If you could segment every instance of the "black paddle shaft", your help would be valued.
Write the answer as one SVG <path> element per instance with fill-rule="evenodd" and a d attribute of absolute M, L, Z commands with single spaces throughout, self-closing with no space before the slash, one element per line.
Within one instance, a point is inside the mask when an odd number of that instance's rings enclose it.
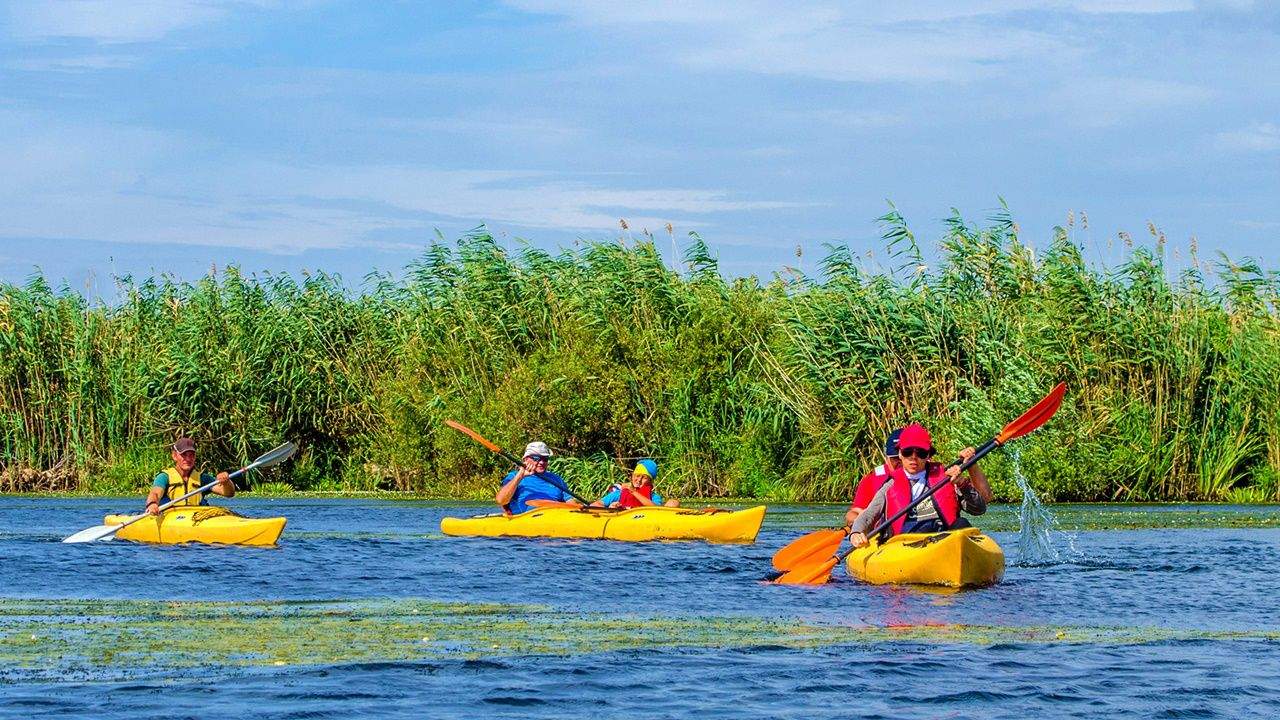
<path fill-rule="evenodd" d="M 953 480 L 948 476 L 944 481 L 931 487 L 919 497 L 881 523 L 866 535 L 868 539 L 881 533 L 899 519 L 905 516 L 925 500 L 931 497 L 940 489 L 947 486 Z M 975 451 L 974 455 L 966 461 L 953 463 L 958 465 L 962 473 L 984 456 L 1001 445 L 993 437 Z M 837 564 L 844 559 L 857 548 L 852 547 L 837 556 Z"/>

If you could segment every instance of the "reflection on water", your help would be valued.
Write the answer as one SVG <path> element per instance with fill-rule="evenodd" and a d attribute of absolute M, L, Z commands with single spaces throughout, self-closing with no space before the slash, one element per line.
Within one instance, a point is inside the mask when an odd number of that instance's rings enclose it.
<path fill-rule="evenodd" d="M 221 714 L 255 717 L 847 717 L 901 717 L 905 706 L 924 716 L 1045 717 L 1084 716 L 1273 716 L 1280 711 L 1273 679 L 1280 675 L 1280 622 L 1270 610 L 1280 569 L 1280 539 L 1275 508 L 1180 507 L 1128 508 L 1053 507 L 1063 525 L 1078 528 L 1079 556 L 1065 553 L 1058 563 L 1009 568 L 1004 582 L 992 588 L 944 595 L 851 582 L 840 570 L 826 587 L 798 588 L 760 583 L 773 551 L 806 530 L 831 525 L 843 510 L 832 505 L 772 508 L 756 546 L 440 538 L 439 518 L 477 510 L 418 502 L 237 498 L 227 503 L 246 515 L 286 515 L 290 523 L 278 548 L 156 547 L 122 543 L 64 546 L 59 539 L 125 507 L 119 500 L 84 498 L 2 498 L 0 516 L 0 717 L 91 717 L 104 719 Z M 997 507 L 982 520 L 1006 548 L 1017 547 L 1018 507 Z M 1154 528 L 1163 520 L 1194 529 Z M 1089 529 L 1105 521 L 1126 529 Z"/>

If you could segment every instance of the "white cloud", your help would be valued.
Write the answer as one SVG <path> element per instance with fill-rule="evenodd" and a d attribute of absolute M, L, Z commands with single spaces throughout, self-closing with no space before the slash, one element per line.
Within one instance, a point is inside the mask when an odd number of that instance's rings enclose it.
<path fill-rule="evenodd" d="M 668 0 L 640 3 L 611 3 L 592 0 L 505 0 L 506 4 L 527 12 L 562 16 L 576 23 L 588 25 L 661 24 L 715 25 L 742 24 L 768 19 L 778 22 L 797 15 L 835 19 L 844 17 L 847 24 L 916 21 L 941 21 L 960 18 L 1038 10 L 1108 14 L 1185 12 L 1195 9 L 1195 0 L 917 0 L 913 2 L 895 3 L 841 2 L 835 0 L 738 0 L 730 13 L 719 0 Z"/>
<path fill-rule="evenodd" d="M 534 137 L 546 140 L 566 141 L 583 136 L 585 132 L 583 128 L 560 119 L 517 116 L 481 115 L 473 117 L 382 118 L 370 120 L 370 125 L 401 133 L 412 133 L 451 134 L 471 137 L 514 138 L 523 143 Z"/>
<path fill-rule="evenodd" d="M 623 190 L 603 188 L 581 181 L 570 181 L 553 174 L 511 171 L 446 171 L 404 166 L 379 165 L 342 168 L 275 168 L 268 173 L 272 186 L 279 184 L 302 197 L 340 203 L 354 200 L 391 207 L 396 211 L 475 221 L 498 221 L 526 227 L 577 230 L 609 230 L 617 227 L 619 218 L 626 217 L 634 226 L 658 227 L 668 221 L 690 225 L 696 216 L 724 212 L 794 207 L 795 203 L 734 199 L 723 191 L 694 188 L 672 188 Z"/>
<path fill-rule="evenodd" d="M 1221 8 L 1229 10 L 1244 11 L 1254 10 L 1258 3 L 1254 0 L 1198 0 L 1197 6 L 1201 8 L 1208 8 L 1210 9 Z"/>
<path fill-rule="evenodd" d="M 1082 78 L 1051 93 L 1049 97 L 1049 109 L 1073 125 L 1090 128 L 1101 128 L 1128 122 L 1179 107 L 1208 101 L 1214 95 L 1208 88 L 1180 82 L 1134 78 Z"/>
<path fill-rule="evenodd" d="M 844 26 L 835 26 L 802 32 L 786 32 L 783 28 L 768 27 L 746 30 L 730 42 L 712 43 L 683 53 L 686 64 L 702 70 L 738 69 L 762 74 L 799 76 L 839 81 L 963 81 L 995 74 L 1000 63 L 1039 54 L 1064 55 L 1070 51 L 1064 43 L 1048 35 L 1008 28 L 993 31 L 977 27 L 921 28 L 903 31 Z"/>
<path fill-rule="evenodd" d="M 134 66 L 141 60 L 136 54 L 126 53 L 115 54 L 97 53 L 99 54 L 75 55 L 56 57 L 28 58 L 8 63 L 4 66 L 14 70 L 41 72 L 91 72 L 101 70 L 130 68 Z"/>
<path fill-rule="evenodd" d="M 908 122 L 908 116 L 901 114 L 876 111 L 849 111 L 830 109 L 815 109 L 801 112 L 784 112 L 779 114 L 794 123 L 807 123 L 814 122 L 849 130 L 860 130 L 896 127 Z"/>
<path fill-rule="evenodd" d="M 662 56 L 698 70 L 735 70 L 774 75 L 790 75 L 840 81 L 962 81 L 1005 74 L 1017 61 L 1062 62 L 1075 57 L 1081 38 L 1023 28 L 1011 15 L 1035 10 L 1089 15 L 1178 13 L 1195 10 L 1194 0 L 919 0 L 907 3 L 840 2 L 835 0 L 738 0 L 729 12 L 718 0 L 671 0 L 643 3 L 603 3 L 590 0 L 507 0 L 507 4 L 524 11 L 561 17 L 571 24 L 629 35 L 640 32 L 663 39 Z"/>
<path fill-rule="evenodd" d="M 1276 230 L 1280 229 L 1280 221 L 1239 220 L 1237 220 L 1232 223 L 1237 226 L 1252 230 Z"/>
<path fill-rule="evenodd" d="M 55 38 L 80 38 L 106 44 L 147 42 L 159 40 L 176 31 L 218 20 L 238 8 L 275 4 L 267 0 L 45 0 L 41 2 L 26 0 L 11 0 L 5 5 L 12 35 L 27 42 Z"/>
<path fill-rule="evenodd" d="M 437 169 L 395 164 L 295 165 L 234 157 L 193 164 L 183 161 L 189 152 L 201 158 L 218 157 L 194 138 L 110 125 L 74 123 L 35 115 L 0 111 L 0 199 L 0 238 L 79 238 L 134 243 L 189 243 L 284 252 L 367 245 L 390 231 L 417 231 L 444 220 L 505 223 L 515 227 L 612 232 L 623 217 L 635 228 L 659 229 L 667 222 L 694 228 L 716 213 L 793 207 L 793 203 L 738 198 L 719 189 L 667 187 L 613 188 L 591 180 L 547 172 Z"/>
<path fill-rule="evenodd" d="M 871 15 L 880 19 L 899 22 L 908 21 L 936 22 L 962 18 L 1005 15 L 1018 12 L 1041 11 L 1092 14 L 1157 14 L 1192 11 L 1195 5 L 1193 0 L 952 0 L 931 0 L 924 2 L 902 3 L 886 3 L 870 11 Z"/>
<path fill-rule="evenodd" d="M 1047 2 L 1042 4 L 1050 6 L 1058 6 L 1065 10 L 1075 10 L 1086 13 L 1105 14 L 1155 14 L 1177 12 L 1188 12 L 1197 8 L 1194 0 L 1065 0 L 1061 2 Z"/>
<path fill-rule="evenodd" d="M 1218 133 L 1214 138 L 1216 146 L 1224 150 L 1243 152 L 1266 152 L 1280 150 L 1280 125 L 1273 123 L 1256 123 L 1248 127 L 1237 130 Z"/>
<path fill-rule="evenodd" d="M 629 34 L 640 31 L 661 37 L 663 32 L 647 26 L 658 26 L 666 30 L 661 56 L 685 66 L 707 71 L 734 70 L 773 75 L 789 75 L 839 81 L 963 81 L 1000 74 L 1006 66 L 1020 60 L 1047 58 L 1063 61 L 1076 54 L 1069 38 L 1023 28 L 998 16 L 1021 10 L 1050 9 L 1086 12 L 1163 12 L 1190 9 L 1189 0 L 1118 0 L 1112 3 L 1090 0 L 987 0 L 983 2 L 949 2 L 942 0 L 908 4 L 864 4 L 825 2 L 794 3 L 775 0 L 742 0 L 727 13 L 721 3 L 703 0 L 651 3 L 596 3 L 583 0 L 509 0 L 511 4 L 525 11 L 560 16 L 574 24 Z"/>

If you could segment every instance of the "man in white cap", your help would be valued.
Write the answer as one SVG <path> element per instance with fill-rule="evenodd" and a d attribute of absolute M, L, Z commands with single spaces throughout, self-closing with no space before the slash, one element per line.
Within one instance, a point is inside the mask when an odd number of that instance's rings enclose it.
<path fill-rule="evenodd" d="M 561 477 L 547 470 L 548 461 L 552 453 L 546 444 L 539 441 L 528 443 L 524 451 L 522 466 L 506 475 L 495 497 L 495 501 L 506 513 L 519 514 L 535 508 L 529 501 L 571 502 L 573 498 L 564 481 Z"/>

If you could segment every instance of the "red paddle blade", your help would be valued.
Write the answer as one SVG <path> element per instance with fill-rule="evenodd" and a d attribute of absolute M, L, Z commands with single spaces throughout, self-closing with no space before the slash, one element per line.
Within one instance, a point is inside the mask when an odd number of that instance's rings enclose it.
<path fill-rule="evenodd" d="M 502 452 L 500 447 L 482 436 L 477 432 L 451 419 L 447 419 L 444 424 L 470 437 L 477 442 L 493 452 L 498 453 Z"/>
<path fill-rule="evenodd" d="M 1006 425 L 1002 431 L 994 438 L 997 444 L 1002 445 L 1010 440 L 1021 437 L 1040 427 L 1057 412 L 1062 402 L 1066 389 L 1066 382 L 1060 382 L 1049 394 L 1018 418 Z"/>
<path fill-rule="evenodd" d="M 777 551 L 772 558 L 773 567 L 780 571 L 788 571 L 800 564 L 813 564 L 806 560 L 816 555 L 821 559 L 836 554 L 846 534 L 843 529 L 823 529 L 803 535 Z"/>
<path fill-rule="evenodd" d="M 835 557 L 828 556 L 824 562 L 813 564 L 808 564 L 792 569 L 773 581 L 777 584 L 804 585 L 822 585 L 828 581 L 837 562 Z"/>

